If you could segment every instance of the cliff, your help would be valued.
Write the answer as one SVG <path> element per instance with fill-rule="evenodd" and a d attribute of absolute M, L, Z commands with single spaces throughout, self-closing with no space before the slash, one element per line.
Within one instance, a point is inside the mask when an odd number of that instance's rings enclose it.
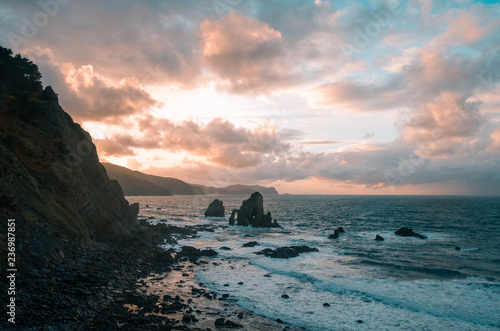
<path fill-rule="evenodd" d="M 124 167 L 108 163 L 103 163 L 108 173 L 109 177 L 118 181 L 123 189 L 126 196 L 158 196 L 181 195 L 247 195 L 256 191 L 260 191 L 267 195 L 275 195 L 279 194 L 274 187 L 266 187 L 255 185 L 244 185 L 238 184 L 220 188 L 206 186 L 195 184 L 189 184 L 181 180 L 174 178 L 150 175 Z"/>
<path fill-rule="evenodd" d="M 137 222 L 136 216 L 132 214 L 118 182 L 109 179 L 105 169 L 99 162 L 95 147 L 89 134 L 80 127 L 59 105 L 57 96 L 50 86 L 43 89 L 37 66 L 30 61 L 19 56 L 13 56 L 10 50 L 0 47 L 0 233 L 0 248 L 2 256 L 6 256 L 7 219 L 16 219 L 17 260 L 22 265 L 43 267 L 45 259 L 63 259 L 65 247 L 72 244 L 85 245 L 95 241 L 108 241 L 126 238 Z M 5 268 L 6 261 L 2 258 L 1 267 Z"/>
<path fill-rule="evenodd" d="M 171 195 L 195 195 L 196 193 L 190 185 L 178 179 L 167 177 L 163 177 L 145 174 L 138 171 L 134 171 L 124 167 L 108 163 L 103 163 L 108 172 L 110 178 L 115 179 L 119 182 L 127 196 L 156 195 L 162 195 L 166 196 Z"/>

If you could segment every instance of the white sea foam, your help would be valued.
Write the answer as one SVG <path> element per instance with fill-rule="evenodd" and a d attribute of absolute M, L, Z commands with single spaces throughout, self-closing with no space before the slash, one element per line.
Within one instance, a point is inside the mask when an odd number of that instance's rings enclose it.
<path fill-rule="evenodd" d="M 219 256 L 210 259 L 211 264 L 200 267 L 197 277 L 206 286 L 221 293 L 230 293 L 242 307 L 273 319 L 279 318 L 292 324 L 313 330 L 500 330 L 500 283 L 496 280 L 494 264 L 478 265 L 486 249 L 480 240 L 472 241 L 461 232 L 447 233 L 446 224 L 440 228 L 435 225 L 421 230 L 426 225 L 409 225 L 429 239 L 395 236 L 396 224 L 406 224 L 404 218 L 388 227 L 382 222 L 371 225 L 369 219 L 363 220 L 363 227 L 357 228 L 355 223 L 343 227 L 347 230 L 337 239 L 327 239 L 335 227 L 348 223 L 346 219 L 337 218 L 329 224 L 316 224 L 314 230 L 306 225 L 311 221 L 300 215 L 283 224 L 283 228 L 257 229 L 250 227 L 217 227 L 214 232 L 199 231 L 196 239 L 180 239 L 176 248 L 187 245 L 203 248 L 214 248 Z M 204 208 L 184 214 L 180 213 L 169 215 L 167 211 L 144 211 L 144 215 L 151 215 L 166 220 L 168 224 L 183 226 L 201 224 L 227 225 L 227 218 L 205 218 L 198 213 Z M 265 248 L 274 248 L 291 245 L 306 245 L 319 248 L 319 252 L 305 253 L 293 259 L 272 259 L 254 253 Z M 256 241 L 260 244 L 254 247 L 241 247 L 245 242 Z M 489 277 L 470 277 L 478 270 Z M 382 242 L 374 241 L 376 233 L 386 239 Z M 232 250 L 220 250 L 221 246 L 228 246 Z M 464 272 L 458 266 L 471 267 Z M 497 256 L 493 250 L 487 256 Z M 289 299 L 282 298 L 283 293 L 289 295 Z M 457 245 L 462 250 L 454 250 Z"/>

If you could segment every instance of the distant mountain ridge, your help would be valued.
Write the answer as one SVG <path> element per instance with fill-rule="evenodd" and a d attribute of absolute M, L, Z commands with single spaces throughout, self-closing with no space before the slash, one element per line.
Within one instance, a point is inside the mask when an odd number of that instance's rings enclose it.
<path fill-rule="evenodd" d="M 244 185 L 238 184 L 220 188 L 213 187 L 195 184 L 189 184 L 181 180 L 174 178 L 150 175 L 137 171 L 132 170 L 125 167 L 103 162 L 103 166 L 105 167 L 110 178 L 118 181 L 126 196 L 157 196 L 186 195 L 233 194 L 251 194 L 257 191 L 263 194 L 270 195 L 275 195 L 279 194 L 274 187 L 267 187 L 256 185 Z"/>
<path fill-rule="evenodd" d="M 163 177 L 145 174 L 141 172 L 132 170 L 125 167 L 103 162 L 103 164 L 107 171 L 109 177 L 118 181 L 126 196 L 157 195 L 163 196 L 178 195 L 194 195 L 199 194 L 187 183 L 178 179 L 167 177 Z"/>
<path fill-rule="evenodd" d="M 246 185 L 238 184 L 232 185 L 222 188 L 218 188 L 214 187 L 195 184 L 191 184 L 194 188 L 198 190 L 203 194 L 208 195 L 212 194 L 231 195 L 237 195 L 235 194 L 242 195 L 249 195 L 255 192 L 260 192 L 261 194 L 272 195 L 279 195 L 278 191 L 273 187 L 266 187 L 258 185 Z"/>

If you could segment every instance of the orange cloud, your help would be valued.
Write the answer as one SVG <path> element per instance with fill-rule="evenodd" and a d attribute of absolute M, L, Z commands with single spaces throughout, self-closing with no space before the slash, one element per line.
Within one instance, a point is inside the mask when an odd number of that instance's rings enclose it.
<path fill-rule="evenodd" d="M 92 65 L 84 65 L 79 68 L 70 63 L 56 62 L 52 50 L 35 47 L 25 52 L 28 57 L 35 59 L 43 76 L 49 78 L 54 89 L 59 95 L 60 103 L 65 110 L 79 121 L 118 121 L 129 115 L 141 113 L 159 104 L 144 88 L 136 78 L 126 77 L 117 82 L 107 78 L 95 72 Z"/>
<path fill-rule="evenodd" d="M 135 136 L 128 134 L 117 134 L 104 139 L 97 139 L 95 143 L 100 153 L 106 156 L 124 156 L 134 154 L 133 149 L 157 149 L 174 152 L 186 151 L 194 155 L 203 157 L 209 162 L 223 166 L 234 168 L 247 168 L 261 163 L 265 154 L 280 155 L 290 150 L 290 145 L 282 141 L 274 126 L 268 123 L 249 129 L 238 127 L 227 121 L 217 118 L 206 124 L 200 124 L 190 121 L 185 121 L 178 124 L 166 119 L 161 119 L 147 116 L 137 120 L 138 124 L 138 130 L 143 134 Z"/>
<path fill-rule="evenodd" d="M 218 21 L 207 19 L 200 25 L 201 49 L 203 57 L 210 68 L 224 83 L 231 91 L 242 93 L 265 93 L 272 89 L 283 87 L 292 83 L 293 76 L 291 64 L 288 62 L 286 52 L 284 47 L 281 33 L 273 29 L 267 24 L 235 13 L 231 14 Z"/>

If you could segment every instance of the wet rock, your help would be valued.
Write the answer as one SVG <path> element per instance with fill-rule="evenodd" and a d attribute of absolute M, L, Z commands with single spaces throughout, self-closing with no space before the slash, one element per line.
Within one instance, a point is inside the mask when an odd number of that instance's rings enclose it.
<path fill-rule="evenodd" d="M 289 297 L 289 295 L 285 294 L 284 293 L 281 297 L 285 299 L 288 299 Z"/>
<path fill-rule="evenodd" d="M 243 326 L 237 323 L 233 322 L 229 320 L 226 320 L 224 323 L 224 327 L 229 328 L 242 328 Z"/>
<path fill-rule="evenodd" d="M 340 233 L 345 233 L 345 229 L 344 231 L 343 227 L 338 227 L 335 231 L 334 229 L 334 233 L 329 235 L 329 239 L 336 239 L 338 238 Z"/>
<path fill-rule="evenodd" d="M 236 220 L 238 225 L 242 226 L 265 227 L 280 227 L 276 220 L 273 222 L 271 213 L 269 211 L 266 215 L 264 212 L 263 201 L 263 196 L 258 192 L 256 192 L 251 195 L 249 199 L 243 201 L 241 206 L 239 210 L 233 210 L 233 213 L 238 213 Z M 234 217 L 231 221 L 230 217 L 230 223 L 234 221 Z"/>
<path fill-rule="evenodd" d="M 252 242 L 248 242 L 242 245 L 244 246 L 241 247 L 253 247 L 259 245 L 259 243 L 255 241 L 250 241 Z"/>
<path fill-rule="evenodd" d="M 236 213 L 239 211 L 235 209 L 233 209 L 231 215 L 229 219 L 229 223 L 230 225 L 234 225 L 235 221 Z"/>
<path fill-rule="evenodd" d="M 130 211 L 136 218 L 139 213 L 140 206 L 139 203 L 134 203 L 130 205 Z"/>
<path fill-rule="evenodd" d="M 455 246 L 455 250 L 459 251 L 460 249 L 461 251 L 461 248 L 457 246 L 456 248 Z"/>
<path fill-rule="evenodd" d="M 218 249 L 222 250 L 233 250 L 231 248 L 226 246 L 223 246 Z"/>
<path fill-rule="evenodd" d="M 254 253 L 260 255 L 264 255 L 268 257 L 275 258 L 286 258 L 286 259 L 290 258 L 295 257 L 302 253 L 312 252 L 316 252 L 320 251 L 316 248 L 312 248 L 307 246 L 292 246 L 288 247 L 281 247 L 273 250 L 273 249 L 268 248 Z"/>
<path fill-rule="evenodd" d="M 395 230 L 395 234 L 400 236 L 407 237 L 416 237 L 422 239 L 427 239 L 427 237 L 418 233 L 413 231 L 411 228 L 403 227 L 396 231 Z"/>
<path fill-rule="evenodd" d="M 384 241 L 384 238 L 377 234 L 375 240 L 378 241 Z"/>
<path fill-rule="evenodd" d="M 339 234 L 337 230 L 334 230 L 336 231 L 332 234 L 330 234 L 328 238 L 331 239 L 337 239 L 339 236 Z"/>
<path fill-rule="evenodd" d="M 216 256 L 217 254 L 218 253 L 211 249 L 201 250 L 191 246 L 183 246 L 180 252 L 176 254 L 176 259 L 180 259 L 181 258 L 186 257 L 191 260 L 191 259 L 195 259 L 199 257 L 206 256 Z"/>
<path fill-rule="evenodd" d="M 225 213 L 225 209 L 221 200 L 215 199 L 209 206 L 205 212 L 205 217 L 224 217 Z"/>
<path fill-rule="evenodd" d="M 330 307 L 330 304 L 328 303 L 324 303 L 323 306 L 326 307 Z"/>
<path fill-rule="evenodd" d="M 284 321 L 278 318 L 277 320 L 276 318 L 276 322 L 280 324 L 283 324 L 284 322 Z"/>
<path fill-rule="evenodd" d="M 216 319 L 214 323 L 215 325 L 216 326 L 220 326 L 218 327 L 224 326 L 225 320 L 225 318 L 220 318 Z"/>
<path fill-rule="evenodd" d="M 356 322 L 361 324 L 362 323 L 364 322 L 361 320 L 357 320 Z"/>

